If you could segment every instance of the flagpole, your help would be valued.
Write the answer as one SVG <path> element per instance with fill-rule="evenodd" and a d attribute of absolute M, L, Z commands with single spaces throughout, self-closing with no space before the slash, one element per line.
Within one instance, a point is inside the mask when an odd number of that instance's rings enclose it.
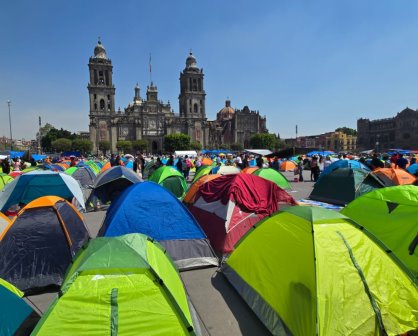
<path fill-rule="evenodd" d="M 150 83 L 152 83 L 152 71 L 151 58 L 151 54 L 150 52 L 149 59 L 149 65 L 150 79 Z"/>

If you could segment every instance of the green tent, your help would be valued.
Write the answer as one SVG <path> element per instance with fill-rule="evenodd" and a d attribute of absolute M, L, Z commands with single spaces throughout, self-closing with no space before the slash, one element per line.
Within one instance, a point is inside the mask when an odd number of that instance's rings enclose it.
<path fill-rule="evenodd" d="M 0 192 L 5 186 L 5 185 L 13 181 L 14 179 L 10 176 L 9 175 L 4 173 L 0 173 Z"/>
<path fill-rule="evenodd" d="M 89 166 L 93 171 L 95 175 L 98 175 L 100 173 L 101 169 L 93 160 L 89 160 L 84 163 L 84 164 Z"/>
<path fill-rule="evenodd" d="M 367 172 L 362 169 L 349 167 L 350 168 L 339 168 L 320 178 L 314 186 L 309 198 L 313 200 L 341 205 L 345 205 L 361 195 L 379 188 L 385 187 L 384 186 L 381 181 L 369 172 Z"/>
<path fill-rule="evenodd" d="M 143 234 L 130 234 L 122 236 L 109 238 L 95 238 L 76 257 L 73 264 L 69 269 L 61 289 L 60 297 L 54 301 L 37 326 L 33 335 L 178 335 L 195 335 L 194 328 L 185 291 L 177 270 L 161 246 Z"/>
<path fill-rule="evenodd" d="M 176 169 L 172 167 L 168 166 L 162 166 L 155 170 L 151 175 L 148 180 L 155 182 L 159 184 L 174 194 L 179 200 L 183 199 L 188 189 L 187 183 L 183 175 Z"/>
<path fill-rule="evenodd" d="M 346 208 L 342 209 L 341 213 L 351 218 L 363 227 L 386 246 L 387 251 L 393 253 L 406 268 L 413 273 L 414 280 L 418 285 L 418 187 L 410 185 L 401 185 L 376 190 L 362 196 L 349 203 Z"/>
<path fill-rule="evenodd" d="M 202 166 L 197 169 L 193 179 L 192 183 L 196 182 L 200 177 L 210 174 L 212 169 L 215 167 L 213 166 Z"/>
<path fill-rule="evenodd" d="M 261 320 L 274 335 L 387 335 L 399 334 L 418 327 L 418 288 L 395 262 L 373 240 L 352 224 L 350 219 L 337 212 L 318 207 L 296 206 L 285 209 L 262 221 L 238 243 L 223 268 L 223 273 Z"/>
<path fill-rule="evenodd" d="M 270 168 L 259 168 L 251 174 L 259 176 L 263 178 L 271 181 L 281 188 L 286 190 L 290 190 L 292 189 L 286 177 L 281 173 L 274 169 Z"/>

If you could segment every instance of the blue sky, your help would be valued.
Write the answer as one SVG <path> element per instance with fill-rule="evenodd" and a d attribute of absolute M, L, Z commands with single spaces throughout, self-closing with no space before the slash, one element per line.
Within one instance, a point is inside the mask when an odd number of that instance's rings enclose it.
<path fill-rule="evenodd" d="M 297 123 L 300 135 L 320 134 L 342 126 L 355 128 L 358 117 L 374 119 L 393 116 L 407 106 L 418 109 L 418 1 L 333 1 L 289 1 L 165 0 L 84 1 L 19 0 L 0 2 L 0 135 L 9 135 L 7 101 L 12 100 L 12 124 L 14 138 L 34 139 L 39 115 L 46 122 L 74 132 L 88 130 L 88 61 L 100 36 L 114 67 L 114 83 L 116 87 L 116 107 L 126 107 L 133 98 L 135 83 L 139 83 L 143 97 L 149 82 L 148 54 L 152 53 L 153 80 L 158 87 L 160 99 L 170 102 L 178 114 L 179 75 L 191 48 L 205 74 L 206 106 L 208 120 L 213 120 L 228 96 L 236 109 L 246 105 L 266 116 L 269 130 L 283 137 L 294 137 Z"/>

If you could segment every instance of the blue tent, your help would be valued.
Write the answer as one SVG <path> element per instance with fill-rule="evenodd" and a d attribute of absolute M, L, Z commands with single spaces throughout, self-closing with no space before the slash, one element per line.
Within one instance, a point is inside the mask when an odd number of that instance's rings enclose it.
<path fill-rule="evenodd" d="M 410 165 L 406 170 L 410 173 L 414 175 L 417 174 L 418 170 L 418 163 L 417 163 Z"/>
<path fill-rule="evenodd" d="M 319 155 L 323 156 L 332 155 L 336 153 L 332 151 L 312 151 L 306 154 L 306 155 L 310 157 L 314 155 Z"/>
<path fill-rule="evenodd" d="M 338 168 L 357 168 L 362 169 L 366 171 L 370 171 L 370 169 L 365 165 L 358 161 L 354 160 L 339 160 L 335 161 L 324 169 L 322 173 L 320 174 L 319 179 L 320 179 L 329 174 L 333 171 Z"/>
<path fill-rule="evenodd" d="M 33 154 L 32 153 L 32 157 L 35 161 L 39 161 L 44 159 L 48 156 L 47 155 Z"/>
<path fill-rule="evenodd" d="M 105 205 L 108 201 L 112 202 L 118 197 L 121 192 L 132 184 L 142 182 L 142 179 L 131 169 L 121 166 L 114 166 L 100 173 L 96 178 L 94 182 L 94 188 L 91 197 L 94 204 L 94 198 L 99 199 Z"/>
<path fill-rule="evenodd" d="M 56 196 L 61 197 L 70 201 L 75 197 L 82 208 L 85 208 L 84 196 L 78 182 L 72 177 L 66 174 L 60 172 L 44 171 L 36 170 L 19 176 L 13 181 L 7 184 L 0 195 L 0 211 L 4 212 L 13 205 L 21 203 L 27 204 L 37 198 L 44 196 Z"/>
<path fill-rule="evenodd" d="M 155 239 L 164 246 L 181 270 L 211 265 L 218 265 L 218 261 L 203 231 L 192 215 L 174 195 L 158 184 L 149 181 L 132 185 L 124 191 L 114 203 L 110 206 L 98 235 L 107 237 L 116 236 L 132 233 L 141 233 Z"/>
<path fill-rule="evenodd" d="M 23 293 L 11 284 L 1 279 L 0 280 L 0 314 L 1 318 L 0 329 L 0 335 L 29 335 L 35 326 L 40 317 L 38 313 L 34 311 L 22 297 Z"/>

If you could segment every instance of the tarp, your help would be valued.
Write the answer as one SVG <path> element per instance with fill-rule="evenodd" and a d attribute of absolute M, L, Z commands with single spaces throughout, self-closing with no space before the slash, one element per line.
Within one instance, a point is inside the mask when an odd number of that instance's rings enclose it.
<path fill-rule="evenodd" d="M 19 176 L 5 187 L 0 195 L 0 211 L 4 212 L 12 205 L 21 203 L 26 204 L 39 197 L 50 195 L 61 197 L 70 201 L 71 202 L 73 197 L 75 197 L 82 208 L 85 209 L 85 204 L 82 191 L 78 182 L 73 178 L 63 173 L 48 171 L 42 171 L 36 170 Z"/>
<path fill-rule="evenodd" d="M 189 156 L 187 157 L 195 157 L 197 156 L 197 152 L 194 150 L 189 150 L 187 151 L 175 151 L 175 155 L 178 156 L 183 156 L 183 157 L 187 155 Z"/>
<path fill-rule="evenodd" d="M 250 153 L 258 155 L 264 156 L 272 154 L 272 151 L 271 151 L 267 149 L 246 149 L 243 151 Z"/>
<path fill-rule="evenodd" d="M 417 226 L 418 220 L 418 187 L 414 186 L 404 185 L 379 189 L 361 196 L 348 204 L 345 208 L 341 210 L 341 213 L 351 218 L 366 229 L 369 233 L 380 241 L 386 246 L 386 250 L 395 256 L 413 275 L 414 280 L 418 285 L 418 230 Z"/>
<path fill-rule="evenodd" d="M 239 242 L 223 268 L 223 272 L 229 281 L 270 331 L 274 335 L 396 335 L 405 333 L 418 325 L 418 289 L 409 278 L 377 244 L 353 225 L 349 219 L 337 212 L 316 207 L 299 206 L 288 208 L 261 222 Z"/>
<path fill-rule="evenodd" d="M 171 260 L 158 243 L 140 234 L 132 234 L 119 237 L 99 238 L 90 241 L 86 248 L 79 253 L 68 271 L 61 289 L 62 294 L 54 301 L 37 326 L 33 335 L 122 335 L 128 336 L 141 335 L 190 335 L 199 334 L 198 322 L 193 321 L 183 284 Z"/>
<path fill-rule="evenodd" d="M 11 284 L 1 279 L 0 280 L 0 314 L 1 318 L 0 329 L 0 335 L 29 335 L 40 318 L 39 314 L 22 298 L 23 294 L 22 292 Z"/>
<path fill-rule="evenodd" d="M 98 236 L 112 237 L 132 233 L 142 233 L 156 240 L 163 245 L 181 270 L 205 266 L 218 265 L 218 261 L 202 229 L 191 214 L 175 196 L 159 185 L 153 182 L 145 182 L 129 186 L 108 210 L 102 226 L 99 231 Z"/>
<path fill-rule="evenodd" d="M 284 204 L 291 205 L 296 204 L 295 200 L 287 193 L 272 182 L 254 175 L 246 174 L 239 174 L 235 175 L 225 175 L 213 180 L 207 182 L 200 186 L 195 202 L 189 206 L 189 209 L 195 217 L 205 232 L 215 250 L 222 254 L 229 253 L 233 250 L 235 243 L 252 227 L 261 219 L 271 214 Z"/>
<path fill-rule="evenodd" d="M 12 222 L 0 237 L 0 277 L 8 281 L 27 294 L 45 291 L 52 287 L 60 285 L 66 270 L 75 254 L 89 238 L 88 231 L 79 212 L 69 203 L 63 199 L 53 196 L 46 196 L 34 200 L 25 207 Z"/>
<path fill-rule="evenodd" d="M 184 204 L 191 204 L 195 201 L 197 193 L 201 185 L 207 182 L 217 178 L 221 176 L 220 174 L 209 174 L 211 175 L 206 175 L 202 176 L 194 182 L 192 184 L 189 188 L 183 200 Z"/>

